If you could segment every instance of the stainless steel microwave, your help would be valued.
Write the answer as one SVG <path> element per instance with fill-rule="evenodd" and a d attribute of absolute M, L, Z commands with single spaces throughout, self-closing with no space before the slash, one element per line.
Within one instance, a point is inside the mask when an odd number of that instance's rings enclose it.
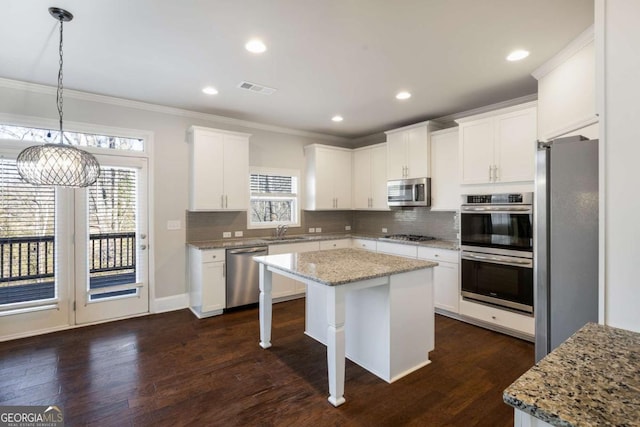
<path fill-rule="evenodd" d="M 393 207 L 399 207 L 422 206 L 426 207 L 430 206 L 431 199 L 430 194 L 430 184 L 431 178 L 423 178 L 392 180 L 387 182 L 387 190 L 388 206 Z"/>

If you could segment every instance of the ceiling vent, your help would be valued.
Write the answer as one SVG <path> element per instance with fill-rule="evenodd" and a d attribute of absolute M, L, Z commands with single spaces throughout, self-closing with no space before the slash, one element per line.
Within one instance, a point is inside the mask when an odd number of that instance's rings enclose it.
<path fill-rule="evenodd" d="M 237 87 L 243 89 L 253 92 L 258 93 L 265 95 L 270 95 L 274 93 L 276 89 L 245 81 L 241 81 Z"/>

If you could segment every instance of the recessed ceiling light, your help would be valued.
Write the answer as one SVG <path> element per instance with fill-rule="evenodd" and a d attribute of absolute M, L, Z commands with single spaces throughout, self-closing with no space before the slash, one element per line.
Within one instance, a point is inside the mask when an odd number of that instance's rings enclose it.
<path fill-rule="evenodd" d="M 202 92 L 208 95 L 213 95 L 218 94 L 218 90 L 216 88 L 209 86 L 208 86 L 204 88 L 203 87 Z"/>
<path fill-rule="evenodd" d="M 506 58 L 508 61 L 518 61 L 523 59 L 529 56 L 529 51 L 523 50 L 515 50 L 510 53 Z"/>
<path fill-rule="evenodd" d="M 331 120 L 335 122 L 341 122 L 343 121 L 343 117 L 339 115 L 335 115 L 337 116 L 333 116 Z"/>
<path fill-rule="evenodd" d="M 261 40 L 257 39 L 252 39 L 245 44 L 245 48 L 249 51 L 253 53 L 262 53 L 266 51 L 266 46 Z"/>
<path fill-rule="evenodd" d="M 402 91 L 396 94 L 396 99 L 403 100 L 409 99 L 411 96 L 410 92 Z"/>

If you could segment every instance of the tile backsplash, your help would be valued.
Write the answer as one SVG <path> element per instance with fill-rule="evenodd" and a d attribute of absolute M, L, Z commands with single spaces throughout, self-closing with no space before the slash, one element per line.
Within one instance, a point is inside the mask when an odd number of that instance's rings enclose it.
<path fill-rule="evenodd" d="M 451 212 L 433 211 L 423 208 L 405 208 L 401 209 L 394 209 L 390 211 L 357 211 L 354 216 L 353 233 L 374 234 L 383 234 L 382 228 L 387 228 L 387 234 L 412 234 L 430 236 L 447 240 L 456 240 L 457 228 L 456 212 Z"/>
<path fill-rule="evenodd" d="M 346 225 L 351 226 L 351 233 L 383 235 L 382 228 L 387 228 L 387 234 L 395 234 L 399 233 L 427 235 L 442 239 L 452 240 L 456 239 L 457 227 L 456 213 L 452 212 L 434 212 L 424 208 L 407 208 L 388 211 L 301 211 L 301 227 L 289 229 L 289 234 L 306 234 L 309 228 L 322 228 L 322 234 L 337 233 L 350 233 L 344 229 Z M 214 240 L 222 239 L 222 232 L 229 232 L 242 231 L 244 237 L 264 237 L 273 235 L 273 229 L 247 229 L 247 212 L 194 212 L 186 211 L 186 234 L 187 242 Z"/>

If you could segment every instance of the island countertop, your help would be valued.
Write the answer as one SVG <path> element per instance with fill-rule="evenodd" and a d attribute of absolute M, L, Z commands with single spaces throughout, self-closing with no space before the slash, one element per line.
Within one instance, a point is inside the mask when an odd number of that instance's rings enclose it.
<path fill-rule="evenodd" d="M 439 263 L 427 261 L 412 259 L 372 252 L 364 250 L 347 248 L 348 249 L 340 249 L 254 257 L 255 261 L 270 267 L 318 282 L 329 286 L 333 286 L 427 268 L 435 267 Z"/>
<path fill-rule="evenodd" d="M 554 426 L 640 426 L 640 333 L 589 323 L 582 328 L 518 379 L 504 391 L 503 399 L 509 405 Z"/>

